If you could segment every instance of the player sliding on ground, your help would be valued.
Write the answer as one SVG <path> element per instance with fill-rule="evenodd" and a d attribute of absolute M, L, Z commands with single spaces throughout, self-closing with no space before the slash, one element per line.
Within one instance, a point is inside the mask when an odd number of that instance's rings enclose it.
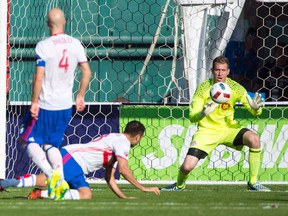
<path fill-rule="evenodd" d="M 227 77 L 229 74 L 229 63 L 227 58 L 220 56 L 214 59 L 212 71 L 213 78 L 205 81 L 198 86 L 190 104 L 189 118 L 192 123 L 198 122 L 198 128 L 193 137 L 191 146 L 188 151 L 183 163 L 180 168 L 178 175 L 177 182 L 160 189 L 163 190 L 174 190 L 176 191 L 185 189 L 185 183 L 190 173 L 196 166 L 200 159 L 204 158 L 214 150 L 219 144 L 223 144 L 229 147 L 240 151 L 244 145 L 249 147 L 249 174 L 248 189 L 258 191 L 271 191 L 268 188 L 260 184 L 257 180 L 260 164 L 260 152 L 261 154 L 260 141 L 258 135 L 246 128 L 241 127 L 234 119 L 235 106 L 237 101 L 241 102 L 249 112 L 256 116 L 260 115 L 262 112 L 262 100 L 257 92 L 252 100 L 243 86 Z M 231 97 L 226 103 L 218 104 L 212 101 L 210 95 L 210 90 L 213 84 L 219 82 L 226 82 L 230 87 L 232 92 Z"/>
<path fill-rule="evenodd" d="M 145 187 L 138 182 L 133 175 L 128 165 L 128 155 L 131 147 L 138 145 L 144 134 L 145 128 L 143 124 L 137 121 L 132 121 L 127 124 L 123 133 L 112 133 L 100 136 L 86 144 L 74 144 L 66 146 L 60 149 L 62 156 L 64 168 L 65 179 L 71 188 L 60 199 L 92 199 L 92 193 L 84 175 L 97 170 L 103 167 L 105 168 L 105 179 L 111 189 L 119 198 L 128 199 L 132 199 L 135 197 L 127 197 L 119 188 L 114 177 L 116 162 L 118 165 L 119 173 L 129 182 L 137 188 L 144 192 L 151 192 L 160 195 L 160 191 L 158 187 Z M 8 187 L 29 187 L 33 186 L 40 187 L 46 187 L 46 177 L 43 173 L 39 175 L 26 175 L 16 179 L 5 179 L 0 182 L 0 188 L 4 189 Z M 36 189 L 28 195 L 28 199 L 49 198 L 47 190 Z"/>

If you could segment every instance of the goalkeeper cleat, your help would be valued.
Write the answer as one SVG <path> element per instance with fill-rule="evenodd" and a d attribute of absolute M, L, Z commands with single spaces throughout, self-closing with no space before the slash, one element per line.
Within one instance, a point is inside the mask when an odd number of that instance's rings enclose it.
<path fill-rule="evenodd" d="M 47 180 L 48 190 L 48 196 L 53 198 L 55 195 L 55 191 L 57 184 L 57 183 L 60 179 L 60 173 L 58 171 L 54 170 L 52 172 L 52 177 Z"/>
<path fill-rule="evenodd" d="M 181 187 L 177 186 L 177 183 L 175 183 L 170 185 L 169 185 L 163 188 L 161 188 L 161 191 L 181 191 L 185 189 L 186 186 L 185 183 L 183 187 Z"/>
<path fill-rule="evenodd" d="M 41 194 L 41 192 L 42 190 L 38 188 L 35 188 L 27 197 L 27 199 L 44 199 L 44 198 Z"/>
<path fill-rule="evenodd" d="M 54 200 L 64 200 L 65 193 L 70 189 L 68 183 L 64 180 L 63 180 L 60 186 L 55 188 L 55 193 Z"/>
<path fill-rule="evenodd" d="M 272 191 L 268 188 L 264 186 L 258 182 L 254 184 L 250 184 L 249 181 L 247 184 L 248 190 L 259 191 L 265 192 L 269 192 Z"/>

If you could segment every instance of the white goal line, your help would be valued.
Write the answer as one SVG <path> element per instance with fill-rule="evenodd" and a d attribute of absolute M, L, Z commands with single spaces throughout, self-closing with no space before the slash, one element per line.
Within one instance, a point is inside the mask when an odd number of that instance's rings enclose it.
<path fill-rule="evenodd" d="M 246 185 L 247 183 L 247 181 L 188 181 L 187 180 L 186 185 Z M 142 184 L 159 185 L 161 185 L 159 184 L 167 185 L 175 183 L 175 181 L 171 180 L 154 180 L 156 181 L 150 180 L 140 180 L 138 181 Z M 260 182 L 266 185 L 288 185 L 288 182 L 286 181 L 262 181 Z M 86 180 L 88 181 L 87 182 L 91 184 L 106 184 L 106 181 L 103 179 L 90 178 Z M 124 180 L 117 180 L 115 181 L 119 184 L 130 184 L 128 181 Z"/>

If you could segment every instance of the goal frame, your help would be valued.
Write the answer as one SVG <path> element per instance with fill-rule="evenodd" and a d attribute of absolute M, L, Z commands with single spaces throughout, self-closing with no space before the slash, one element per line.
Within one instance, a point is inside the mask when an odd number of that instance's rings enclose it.
<path fill-rule="evenodd" d="M 201 5 L 222 4 L 233 3 L 237 0 L 177 0 L 178 4 L 182 5 L 181 6 Z"/>
<path fill-rule="evenodd" d="M 91 100 L 87 101 L 87 112 L 75 115 L 77 119 L 73 123 L 69 129 L 69 133 L 65 138 L 70 141 L 62 144 L 84 143 L 96 136 L 94 130 L 99 134 L 105 133 L 98 128 L 106 128 L 105 132 L 111 132 L 111 127 L 107 124 L 108 114 L 112 113 L 113 129 L 117 128 L 117 132 L 122 131 L 128 121 L 134 119 L 145 123 L 147 133 L 141 143 L 141 149 L 134 149 L 129 160 L 133 172 L 135 172 L 135 177 L 144 181 L 155 183 L 159 180 L 163 181 L 175 179 L 179 167 L 182 163 L 196 127 L 187 120 L 187 112 L 189 96 L 187 101 L 183 99 L 186 94 L 192 96 L 196 86 L 202 80 L 210 77 L 211 60 L 217 55 L 222 54 L 225 50 L 226 43 L 230 40 L 236 19 L 241 12 L 242 4 L 247 0 L 177 0 L 167 7 L 157 1 L 154 3 L 160 8 L 155 11 L 149 9 L 144 13 L 161 19 L 160 22 L 151 20 L 152 31 L 140 31 L 139 34 L 143 32 L 143 37 L 147 32 L 151 35 L 145 38 L 145 47 L 138 50 L 133 48 L 133 44 L 138 44 L 141 37 L 132 38 L 132 46 L 128 45 L 122 49 L 119 44 L 131 42 L 125 37 L 122 41 L 123 32 L 127 32 L 131 35 L 139 29 L 129 30 L 111 26 L 111 29 L 117 30 L 118 40 L 114 40 L 116 36 L 111 36 L 109 30 L 96 38 L 90 36 L 95 34 L 90 31 L 90 24 L 97 25 L 93 17 L 97 17 L 106 29 L 110 26 L 110 22 L 102 22 L 102 18 L 117 18 L 118 24 L 129 18 L 131 11 L 138 13 L 139 6 L 121 8 L 121 5 L 103 5 L 108 10 L 102 14 L 97 11 L 93 11 L 89 4 L 82 5 L 82 1 L 75 0 L 80 9 L 70 17 L 77 21 L 70 23 L 70 33 L 77 32 L 75 36 L 79 38 L 87 48 L 88 56 L 94 71 L 99 71 L 93 78 L 95 82 L 89 91 Z M 0 139 L 2 143 L 0 150 L 1 179 L 17 176 L 26 173 L 26 164 L 32 163 L 23 148 L 17 144 L 19 127 L 25 111 L 29 109 L 31 92 L 30 91 L 32 78 L 23 76 L 22 71 L 28 71 L 29 75 L 33 74 L 34 62 L 34 47 L 39 38 L 33 36 L 28 40 L 18 39 L 26 37 L 17 37 L 19 28 L 22 22 L 14 22 L 15 17 L 13 13 L 17 1 L 13 4 L 11 0 L 0 1 L 0 10 L 2 18 L 0 22 L 2 31 L 0 37 L 1 52 L 0 59 L 1 80 L 0 107 L 6 108 L 6 112 L 1 112 L 0 116 L 3 123 L 0 132 Z M 280 169 L 287 167 L 287 152 L 284 141 L 288 137 L 286 121 L 286 111 L 281 107 L 277 107 L 281 102 L 275 104 L 271 102 L 272 107 L 266 106 L 266 101 L 261 118 L 268 120 L 264 122 L 259 118 L 247 118 L 246 113 L 240 107 L 238 113 L 241 124 L 258 132 L 266 150 L 263 153 L 264 163 L 259 180 L 285 180 L 288 173 Z M 216 150 L 211 157 L 199 165 L 199 169 L 195 169 L 188 182 L 192 180 L 202 181 L 207 180 L 223 180 L 226 173 L 225 181 L 247 179 L 248 168 L 247 157 L 248 153 L 247 149 L 240 154 L 229 151 L 225 151 L 221 148 Z M 141 74 L 136 82 L 135 88 L 126 85 L 133 90 L 131 94 L 134 98 L 115 97 L 124 95 L 114 87 L 122 84 L 121 79 L 114 80 L 106 73 L 99 72 L 108 69 L 115 74 L 125 71 L 124 75 Z M 155 88 L 160 99 L 145 101 L 142 95 L 152 98 L 148 91 L 151 83 L 157 83 L 159 76 L 164 83 Z M 119 107 L 105 112 L 97 109 L 110 102 L 112 107 L 119 102 Z M 115 64 L 102 63 L 100 68 L 100 61 L 113 60 L 116 53 L 123 59 Z M 157 62 L 148 61 L 151 56 L 146 57 L 147 53 L 158 60 L 169 59 L 164 66 Z M 84 10 L 91 12 L 90 16 L 82 20 L 81 16 L 72 17 L 76 14 L 81 15 Z M 159 29 L 163 26 L 169 26 L 169 30 L 165 31 L 158 40 Z M 139 19 L 132 19 L 133 23 L 145 23 L 149 20 L 142 19 L 142 12 Z M 120 8 L 121 15 L 113 17 L 111 13 L 116 8 Z M 29 167 L 28 172 L 32 173 L 39 172 L 34 165 Z M 18 18 L 27 17 L 28 23 L 33 23 L 29 18 L 32 11 Z M 216 17 L 213 23 L 208 26 L 210 20 L 207 16 Z M 272 177 L 276 171 L 280 173 L 282 178 Z M 19 10 L 23 12 L 26 7 L 19 3 Z M 142 52 L 150 46 L 153 53 Z M 167 13 L 167 22 L 162 22 L 163 15 Z M 140 52 L 138 57 L 132 55 L 135 50 Z M 87 2 L 100 5 L 97 1 L 87 0 Z M 21 70 L 21 64 L 26 65 L 28 59 L 27 68 Z M 26 44 L 30 46 L 20 46 L 19 53 L 17 44 Z M 123 50 L 128 50 L 130 55 L 123 55 Z M 10 81 L 9 97 L 7 97 L 7 89 Z M 275 3 L 281 1 L 272 1 L 280 7 L 285 4 Z M 232 10 L 234 19 L 230 21 L 230 14 Z M 182 12 L 190 17 L 178 16 Z M 105 119 L 99 123 L 98 115 Z M 193 14 L 198 18 L 192 23 Z M 70 0 L 62 4 L 70 6 Z M 192 49 L 198 55 L 190 55 Z M 241 166 L 233 165 L 241 160 Z M 157 69 L 151 72 L 150 65 Z M 160 73 L 162 68 L 166 68 L 165 73 Z M 144 82 L 146 73 L 149 82 Z M 72 10 L 67 6 L 66 14 Z M 122 16 L 124 10 L 129 16 Z M 125 84 L 133 83 L 135 79 L 131 80 Z M 104 50 L 102 57 L 97 55 Z M 170 60 L 173 56 L 173 61 L 170 68 Z M 41 36 L 45 30 L 40 28 Z M 282 117 L 280 121 L 273 116 Z M 263 3 L 264 7 L 271 3 Z M 110 96 L 109 91 L 116 95 Z M 237 174 L 231 174 L 237 169 Z M 26 52 L 25 59 L 21 58 Z M 209 27 L 205 32 L 205 25 Z M 17 168 L 14 164 L 21 164 Z M 41 15 L 41 28 L 43 20 Z M 93 22 L 85 22 L 91 19 Z M 46 36 L 46 28 L 43 36 Z M 110 35 L 112 43 L 110 47 Z M 110 57 L 110 51 L 114 53 Z M 125 62 L 129 58 L 129 64 Z M 28 87 L 22 89 L 22 85 Z M 288 100 L 282 104 L 288 104 Z M 130 60 L 131 56 L 136 59 Z M 158 13 L 160 9 L 164 12 Z M 12 34 L 10 36 L 10 25 Z M 25 97 L 21 95 L 24 91 Z M 177 43 L 180 37 L 179 46 Z M 144 61 L 145 66 L 141 67 Z M 178 88 L 178 85 L 185 88 Z M 23 27 L 23 31 L 28 29 Z M 175 71 L 180 73 L 175 75 Z M 213 173 L 209 175 L 211 169 Z M 188 78 L 191 83 L 188 84 Z"/>
<path fill-rule="evenodd" d="M 0 30 L 1 28 L 0 35 L 0 88 L 0 104 L 1 108 L 0 115 L 0 120 L 1 124 L 0 129 L 0 178 L 5 178 L 6 164 L 6 110 L 6 73 L 7 61 L 6 63 L 7 57 L 7 13 L 8 1 L 2 0 L 4 1 L 0 1 Z"/>

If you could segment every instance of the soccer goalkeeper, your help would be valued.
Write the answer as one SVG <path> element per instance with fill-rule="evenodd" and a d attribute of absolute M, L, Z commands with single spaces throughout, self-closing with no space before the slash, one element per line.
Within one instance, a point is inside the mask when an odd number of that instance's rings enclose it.
<path fill-rule="evenodd" d="M 244 145 L 249 147 L 249 174 L 248 189 L 258 191 L 270 191 L 270 189 L 264 186 L 257 181 L 258 174 L 260 166 L 260 157 L 261 149 L 259 137 L 252 131 L 237 124 L 234 118 L 235 106 L 237 101 L 241 102 L 249 112 L 256 116 L 260 115 L 262 112 L 262 101 L 259 94 L 257 92 L 252 100 L 244 87 L 235 81 L 227 77 L 230 74 L 228 58 L 221 56 L 215 58 L 213 62 L 212 73 L 213 77 L 205 81 L 198 86 L 192 99 L 189 112 L 189 118 L 191 122 L 198 122 L 198 129 L 193 136 L 191 146 L 188 151 L 184 161 L 180 168 L 178 175 L 177 182 L 160 189 L 163 190 L 183 190 L 185 187 L 185 182 L 188 177 L 190 172 L 195 168 L 200 159 L 204 158 L 214 150 L 218 145 L 223 144 L 229 147 L 240 151 Z M 210 89 L 213 84 L 219 82 L 225 82 L 231 87 L 231 97 L 225 104 L 218 104 L 212 101 L 210 95 Z"/>

